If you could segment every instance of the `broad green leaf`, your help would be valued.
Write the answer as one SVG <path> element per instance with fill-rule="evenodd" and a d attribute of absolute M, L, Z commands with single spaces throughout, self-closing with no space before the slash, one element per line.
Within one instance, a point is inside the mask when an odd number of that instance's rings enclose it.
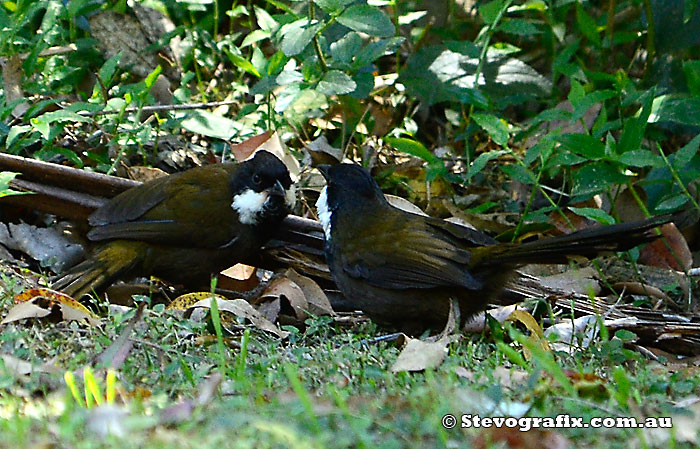
<path fill-rule="evenodd" d="M 511 34 L 525 36 L 530 36 L 543 33 L 531 22 L 526 20 L 520 19 L 511 19 L 501 22 L 497 29 L 500 31 L 505 32 Z"/>
<path fill-rule="evenodd" d="M 700 60 L 692 60 L 683 62 L 683 69 L 685 76 L 686 80 L 686 84 L 691 94 L 696 95 L 696 96 L 700 95 Z"/>
<path fill-rule="evenodd" d="M 394 35 L 396 31 L 394 25 L 386 14 L 379 9 L 369 5 L 354 5 L 345 10 L 341 15 L 337 17 L 337 21 L 343 25 L 355 31 L 362 32 L 377 37 L 390 37 Z"/>
<path fill-rule="evenodd" d="M 281 31 L 283 36 L 280 48 L 286 56 L 293 56 L 302 52 L 311 42 L 315 35 L 322 26 L 322 23 L 316 23 L 309 25 L 309 21 L 306 19 L 302 19 L 283 26 Z"/>
<path fill-rule="evenodd" d="M 504 172 L 509 178 L 520 182 L 526 184 L 534 184 L 536 181 L 536 176 L 528 169 L 519 164 L 509 164 L 507 165 L 499 166 L 500 170 Z"/>
<path fill-rule="evenodd" d="M 225 51 L 229 59 L 233 64 L 246 72 L 255 76 L 260 79 L 262 76 L 259 71 L 255 68 L 251 62 L 241 56 L 235 54 L 229 51 Z"/>
<path fill-rule="evenodd" d="M 591 41 L 598 46 L 600 46 L 601 42 L 596 22 L 591 16 L 587 14 L 584 8 L 580 3 L 576 3 L 576 18 L 578 26 L 583 35 Z"/>
<path fill-rule="evenodd" d="M 279 24 L 268 12 L 261 8 L 255 6 L 254 10 L 257 23 L 261 30 L 273 33 L 279 28 Z"/>
<path fill-rule="evenodd" d="M 617 160 L 619 162 L 632 167 L 643 167 L 647 166 L 656 167 L 663 167 L 665 164 L 661 156 L 658 155 L 649 150 L 633 150 L 622 154 Z"/>
<path fill-rule="evenodd" d="M 342 11 L 344 7 L 353 2 L 353 0 L 313 0 L 316 5 L 317 5 L 326 12 L 333 15 L 337 14 Z"/>
<path fill-rule="evenodd" d="M 602 192 L 612 185 L 627 182 L 627 177 L 621 173 L 613 166 L 604 162 L 597 162 L 582 166 L 573 173 L 573 179 L 572 196 L 590 196 Z"/>
<path fill-rule="evenodd" d="M 698 148 L 700 145 L 700 134 L 693 138 L 690 142 L 670 156 L 670 158 L 672 165 L 675 170 L 682 170 L 698 152 Z"/>
<path fill-rule="evenodd" d="M 326 96 L 320 92 L 314 89 L 307 89 L 300 90 L 300 92 L 285 112 L 286 116 L 293 115 L 299 115 L 304 118 L 307 116 L 308 111 L 325 108 L 328 104 Z"/>
<path fill-rule="evenodd" d="M 30 194 L 33 192 L 26 192 L 18 191 L 10 189 L 9 184 L 19 173 L 12 172 L 6 171 L 0 171 L 0 198 L 7 196 L 14 195 L 19 195 Z"/>
<path fill-rule="evenodd" d="M 355 81 L 345 73 L 338 70 L 329 70 L 319 82 L 317 88 L 319 91 L 329 96 L 347 94 L 354 91 L 357 87 Z"/>
<path fill-rule="evenodd" d="M 399 25 L 408 25 L 418 20 L 427 15 L 427 11 L 414 11 L 402 15 L 399 17 L 398 22 Z"/>
<path fill-rule="evenodd" d="M 692 126 L 700 126 L 700 97 L 683 94 L 670 94 L 657 97 L 653 100 L 651 111 L 648 120 L 650 123 L 663 122 L 675 122 Z"/>
<path fill-rule="evenodd" d="M 241 125 L 229 119 L 204 110 L 193 110 L 181 115 L 185 118 L 179 123 L 183 128 L 194 133 L 224 140 L 230 140 L 238 132 Z"/>
<path fill-rule="evenodd" d="M 593 160 L 601 159 L 605 157 L 605 145 L 598 139 L 586 134 L 570 133 L 572 134 L 565 134 L 556 138 L 565 148 L 572 152 Z"/>
<path fill-rule="evenodd" d="M 469 168 L 466 176 L 466 180 L 468 180 L 475 175 L 483 170 L 489 161 L 493 160 L 505 154 L 509 154 L 509 151 L 503 150 L 496 151 L 492 151 L 480 154 L 471 164 Z"/>
<path fill-rule="evenodd" d="M 661 212 L 665 212 L 672 211 L 682 206 L 688 202 L 689 198 L 682 194 L 675 194 L 667 198 L 659 203 L 656 207 L 656 211 Z"/>
<path fill-rule="evenodd" d="M 363 44 L 363 40 L 357 32 L 352 31 L 346 34 L 341 38 L 330 44 L 330 54 L 334 61 L 349 64 L 352 60 L 360 51 Z"/>
<path fill-rule="evenodd" d="M 120 52 L 108 59 L 102 66 L 99 71 L 99 75 L 100 79 L 105 85 L 107 88 L 111 84 L 112 78 L 119 64 L 122 54 L 121 52 Z"/>
<path fill-rule="evenodd" d="M 570 205 L 569 210 L 580 216 L 593 220 L 606 225 L 610 225 L 615 223 L 615 219 L 604 211 L 600 209 L 596 208 L 582 207 L 583 208 L 571 207 Z"/>
<path fill-rule="evenodd" d="M 502 120 L 491 114 L 481 113 L 475 113 L 471 116 L 477 124 L 485 130 L 495 143 L 503 147 L 507 146 L 509 137 L 509 131 L 507 125 Z"/>
<path fill-rule="evenodd" d="M 19 137 L 32 129 L 31 125 L 15 125 L 11 127 L 6 139 L 5 148 L 10 147 L 15 141 Z"/>
<path fill-rule="evenodd" d="M 491 25 L 495 22 L 497 18 L 499 13 L 503 10 L 506 5 L 506 0 L 495 0 L 488 3 L 480 5 L 478 8 L 483 20 L 486 24 Z"/>
<path fill-rule="evenodd" d="M 402 152 L 416 156 L 426 161 L 431 162 L 435 160 L 436 158 L 422 143 L 412 139 L 406 138 L 398 138 L 388 137 L 384 140 L 393 147 Z"/>
<path fill-rule="evenodd" d="M 266 30 L 257 29 L 247 34 L 240 46 L 242 48 L 271 37 L 271 32 Z"/>

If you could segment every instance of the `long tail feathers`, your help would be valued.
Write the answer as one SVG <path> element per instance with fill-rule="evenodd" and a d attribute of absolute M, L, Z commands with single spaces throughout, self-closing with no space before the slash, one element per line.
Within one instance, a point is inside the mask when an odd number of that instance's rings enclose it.
<path fill-rule="evenodd" d="M 579 256 L 594 257 L 605 252 L 624 251 L 655 239 L 660 235 L 653 229 L 671 221 L 671 216 L 665 215 L 645 220 L 598 227 L 575 232 L 570 234 L 523 243 L 505 243 L 479 248 L 473 253 L 472 265 L 515 265 L 531 263 L 566 263 L 568 256 Z"/>
<path fill-rule="evenodd" d="M 93 292 L 98 292 L 110 283 L 128 273 L 139 262 L 141 256 L 137 246 L 133 245 L 119 245 L 107 244 L 98 248 L 90 258 L 82 262 L 55 278 L 52 284 L 52 288 L 59 290 L 77 299 Z"/>

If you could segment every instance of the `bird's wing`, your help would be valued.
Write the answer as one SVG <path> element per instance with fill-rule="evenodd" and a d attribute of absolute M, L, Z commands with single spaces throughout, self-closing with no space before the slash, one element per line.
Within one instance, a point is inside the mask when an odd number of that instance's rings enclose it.
<path fill-rule="evenodd" d="M 348 238 L 344 250 L 339 255 L 342 268 L 350 277 L 361 279 L 373 286 L 394 289 L 426 289 L 440 287 L 456 287 L 472 289 L 483 289 L 483 282 L 469 272 L 469 263 L 471 256 L 466 245 L 459 244 L 455 237 L 437 230 L 431 223 L 432 219 L 414 220 L 406 220 L 405 216 L 397 215 L 393 223 L 383 226 L 388 232 L 378 232 L 377 228 L 364 230 L 359 238 Z"/>
<path fill-rule="evenodd" d="M 236 217 L 230 206 L 231 199 L 228 189 L 229 170 L 225 166 L 215 169 L 208 165 L 206 176 L 202 176 L 197 169 L 157 179 L 125 192 L 114 198 L 89 217 L 89 222 L 93 227 L 88 234 L 89 240 L 98 241 L 116 239 L 128 239 L 159 243 L 169 243 L 205 247 L 215 247 L 229 243 L 232 236 L 224 231 Z M 216 231 L 208 233 L 202 232 L 203 226 Z"/>

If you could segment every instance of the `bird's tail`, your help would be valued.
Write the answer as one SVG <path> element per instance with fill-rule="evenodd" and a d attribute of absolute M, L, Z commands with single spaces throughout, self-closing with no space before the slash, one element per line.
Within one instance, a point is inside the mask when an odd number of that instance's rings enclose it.
<path fill-rule="evenodd" d="M 664 215 L 645 220 L 598 227 L 582 230 L 566 235 L 542 239 L 524 243 L 502 243 L 473 249 L 471 266 L 516 265 L 534 263 L 566 263 L 569 256 L 579 256 L 594 257 L 602 253 L 628 250 L 640 244 L 655 240 L 660 234 L 653 229 L 672 220 L 670 215 Z"/>
<path fill-rule="evenodd" d="M 112 242 L 99 246 L 90 258 L 76 265 L 64 273 L 55 278 L 52 283 L 52 288 L 63 292 L 77 299 L 92 292 L 99 292 L 111 283 L 131 271 L 142 258 L 142 249 L 138 242 L 119 241 L 118 245 Z"/>

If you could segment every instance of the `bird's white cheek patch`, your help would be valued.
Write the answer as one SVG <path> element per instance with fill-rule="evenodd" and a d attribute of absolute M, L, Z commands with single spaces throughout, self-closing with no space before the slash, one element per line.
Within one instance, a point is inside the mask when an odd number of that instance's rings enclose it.
<path fill-rule="evenodd" d="M 250 189 L 246 189 L 243 193 L 234 196 L 231 206 L 238 214 L 241 223 L 248 225 L 253 225 L 257 223 L 258 214 L 261 213 L 268 198 L 268 194 L 265 192 L 256 192 Z"/>
<path fill-rule="evenodd" d="M 324 187 L 316 203 L 317 212 L 324 231 L 325 236 L 326 240 L 331 240 L 331 221 L 332 211 L 329 210 L 327 202 L 327 187 Z"/>

